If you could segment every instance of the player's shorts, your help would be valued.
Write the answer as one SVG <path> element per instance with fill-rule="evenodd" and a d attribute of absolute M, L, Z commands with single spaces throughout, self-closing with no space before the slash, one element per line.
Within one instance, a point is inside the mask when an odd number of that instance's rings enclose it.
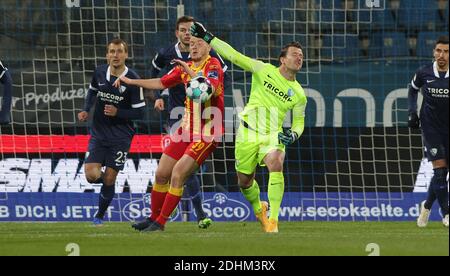
<path fill-rule="evenodd" d="M 442 132 L 434 130 L 431 128 L 422 128 L 423 137 L 423 141 L 425 146 L 426 155 L 429 161 L 434 161 L 443 159 L 449 162 L 449 138 L 448 133 L 446 134 Z"/>
<path fill-rule="evenodd" d="M 170 141 L 170 144 L 164 149 L 164 154 L 178 161 L 184 156 L 182 155 L 187 155 L 193 158 L 200 167 L 204 162 L 214 151 L 217 148 L 218 144 L 216 141 L 208 142 L 203 140 L 199 140 L 201 141 L 192 142 L 174 141 Z"/>
<path fill-rule="evenodd" d="M 106 167 L 111 168 L 117 171 L 123 170 L 131 144 L 131 140 L 129 141 L 111 141 L 101 140 L 91 137 L 86 155 L 85 163 L 99 163 Z"/>
<path fill-rule="evenodd" d="M 235 147 L 236 171 L 245 174 L 250 175 L 255 172 L 257 165 L 265 166 L 264 159 L 268 153 L 278 150 L 279 151 L 285 152 L 285 146 L 278 141 L 278 133 L 272 136 L 268 135 L 259 135 L 253 130 L 246 127 L 241 124 L 237 134 Z"/>

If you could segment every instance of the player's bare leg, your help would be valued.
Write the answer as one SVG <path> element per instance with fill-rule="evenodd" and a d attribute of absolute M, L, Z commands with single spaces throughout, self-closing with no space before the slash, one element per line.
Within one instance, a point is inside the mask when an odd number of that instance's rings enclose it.
<path fill-rule="evenodd" d="M 285 158 L 285 152 L 278 150 L 274 150 L 276 151 L 269 152 L 264 159 L 264 163 L 265 163 L 268 169 L 270 174 L 268 188 L 268 196 L 271 208 L 269 223 L 268 227 L 267 232 L 276 233 L 278 232 L 278 221 L 279 211 L 283 197 L 284 193 L 284 187 L 285 187 L 283 171 L 283 166 Z"/>
<path fill-rule="evenodd" d="M 196 161 L 191 157 L 187 155 L 184 155 L 176 164 L 173 169 L 172 173 L 171 182 L 171 188 L 173 188 L 182 189 L 187 179 L 195 172 L 199 169 L 199 167 Z"/>
<path fill-rule="evenodd" d="M 163 154 L 157 169 L 156 172 L 155 182 L 152 189 L 151 200 L 152 204 L 151 208 L 152 212 L 150 219 L 154 222 L 159 215 L 160 215 L 167 193 L 169 190 L 169 183 L 172 176 L 173 167 L 174 168 L 178 161 L 175 159 L 165 154 Z"/>
<path fill-rule="evenodd" d="M 163 230 L 165 224 L 169 218 L 175 208 L 176 208 L 182 197 L 184 184 L 191 174 L 192 175 L 195 171 L 197 171 L 199 167 L 196 161 L 191 156 L 185 155 L 174 165 L 170 182 L 170 188 L 165 198 L 160 214 L 150 226 L 144 230 L 150 232 L 154 231 Z"/>
<path fill-rule="evenodd" d="M 178 161 L 175 159 L 165 154 L 163 154 L 160 160 L 158 167 L 156 171 L 155 179 L 155 183 L 153 184 L 151 196 L 151 208 L 152 212 L 151 216 L 133 224 L 131 228 L 141 231 L 149 227 L 157 218 L 160 214 L 168 191 L 169 191 L 169 184 L 173 169 Z"/>
<path fill-rule="evenodd" d="M 267 231 L 268 221 L 267 215 L 268 207 L 268 203 L 260 200 L 260 191 L 259 186 L 255 179 L 255 173 L 249 174 L 245 174 L 238 171 L 238 183 L 242 193 L 247 200 L 249 201 L 252 206 L 255 213 L 256 218 L 260 223 L 263 231 L 265 232 Z"/>
<path fill-rule="evenodd" d="M 95 184 L 103 183 L 103 179 L 102 164 L 98 163 L 85 163 L 84 166 L 85 175 L 88 182 L 92 184 L 97 183 Z"/>
<path fill-rule="evenodd" d="M 161 184 L 168 184 L 172 176 L 172 172 L 174 168 L 178 161 L 171 157 L 165 154 L 163 154 L 160 160 L 158 167 L 156 171 L 155 182 Z"/>

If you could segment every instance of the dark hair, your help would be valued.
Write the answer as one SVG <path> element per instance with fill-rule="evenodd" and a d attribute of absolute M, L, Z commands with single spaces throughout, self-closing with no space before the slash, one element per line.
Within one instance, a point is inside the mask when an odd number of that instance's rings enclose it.
<path fill-rule="evenodd" d="M 300 42 L 299 42 L 294 41 L 284 46 L 281 51 L 279 58 L 279 61 L 282 57 L 286 57 L 288 51 L 290 47 L 294 47 L 302 50 L 303 52 L 303 48 Z"/>
<path fill-rule="evenodd" d="M 107 48 L 107 52 L 109 51 L 109 47 L 111 44 L 118 45 L 123 44 L 124 48 L 126 53 L 128 53 L 128 44 L 122 39 L 119 38 L 115 38 L 111 40 L 108 44 L 106 48 Z"/>
<path fill-rule="evenodd" d="M 196 20 L 191 16 L 183 16 L 179 18 L 178 18 L 176 22 L 176 30 L 178 30 L 179 26 L 182 23 L 186 23 L 193 22 Z"/>
<path fill-rule="evenodd" d="M 449 44 L 449 37 L 444 35 L 445 36 L 441 36 L 437 39 L 436 44 L 436 45 L 441 44 Z"/>

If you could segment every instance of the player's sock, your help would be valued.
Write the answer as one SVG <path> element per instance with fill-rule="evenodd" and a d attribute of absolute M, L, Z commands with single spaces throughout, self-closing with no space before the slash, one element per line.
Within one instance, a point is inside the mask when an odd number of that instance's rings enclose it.
<path fill-rule="evenodd" d="M 437 199 L 434 189 L 432 189 L 431 184 L 428 190 L 427 198 L 425 202 L 424 206 L 427 210 L 431 210 L 432 207 L 436 199 Z"/>
<path fill-rule="evenodd" d="M 185 185 L 189 193 L 197 218 L 198 219 L 202 219 L 206 218 L 206 215 L 203 209 L 202 204 L 202 195 L 200 189 L 200 183 L 198 179 L 197 175 L 192 175 L 188 180 Z"/>
<path fill-rule="evenodd" d="M 169 184 L 159 184 L 155 183 L 153 186 L 151 194 L 151 206 L 152 214 L 150 218 L 154 222 L 159 216 L 166 197 L 167 193 L 169 189 Z"/>
<path fill-rule="evenodd" d="M 207 216 L 203 209 L 202 204 L 202 196 L 201 192 L 199 192 L 191 198 L 192 203 L 194 207 L 194 210 L 196 214 L 197 218 L 197 220 L 200 220 L 206 218 Z"/>
<path fill-rule="evenodd" d="M 109 185 L 111 186 L 103 185 L 99 196 L 99 208 L 97 214 L 96 213 L 96 218 L 103 219 L 106 212 L 108 208 L 114 197 L 115 191 L 115 185 Z"/>
<path fill-rule="evenodd" d="M 445 217 L 445 215 L 449 214 L 448 197 L 448 189 L 447 191 L 448 184 L 446 179 L 448 171 L 448 169 L 446 168 L 437 168 L 439 169 L 434 169 L 434 175 L 431 181 L 430 186 L 430 187 L 434 192 L 436 196 L 442 211 L 443 216 Z"/>
<path fill-rule="evenodd" d="M 249 201 L 252 206 L 255 213 L 260 213 L 261 211 L 260 191 L 260 189 L 258 183 L 254 179 L 252 186 L 246 189 L 241 189 L 241 191 L 245 198 Z"/>
<path fill-rule="evenodd" d="M 271 172 L 270 175 L 268 189 L 268 195 L 270 206 L 270 219 L 275 219 L 273 220 L 278 221 L 279 211 L 283 197 L 284 193 L 285 182 L 284 181 L 284 176 L 282 172 Z"/>
<path fill-rule="evenodd" d="M 176 188 L 170 187 L 170 188 L 167 194 L 159 216 L 156 220 L 160 225 L 165 225 L 165 224 L 172 213 L 173 211 L 177 206 L 180 201 L 183 194 L 183 188 Z"/>

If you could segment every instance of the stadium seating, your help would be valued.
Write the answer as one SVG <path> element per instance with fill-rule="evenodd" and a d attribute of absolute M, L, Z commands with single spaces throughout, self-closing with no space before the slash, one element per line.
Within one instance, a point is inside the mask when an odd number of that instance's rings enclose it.
<path fill-rule="evenodd" d="M 345 22 L 345 12 L 342 6 L 342 4 L 340 0 L 323 0 L 318 2 L 318 7 L 320 7 L 321 8 L 317 10 L 316 18 L 321 21 L 319 22 L 328 23 Z"/>
<path fill-rule="evenodd" d="M 269 40 L 274 43 L 269 45 L 279 46 L 287 41 L 286 36 L 294 34 L 310 34 L 323 37 L 344 33 L 350 36 L 346 43 L 350 45 L 361 45 L 355 37 L 369 37 L 370 43 L 368 51 L 370 57 L 401 57 L 410 55 L 424 57 L 429 56 L 429 49 L 436 33 L 448 31 L 449 14 L 448 1 L 440 0 L 402 0 L 380 1 L 386 5 L 383 9 L 368 10 L 365 6 L 366 0 L 355 0 L 349 11 L 344 9 L 351 1 L 337 0 L 318 0 L 308 1 L 309 6 L 302 5 L 303 1 L 289 0 L 272 1 L 268 0 L 212 0 L 185 0 L 184 2 L 186 14 L 192 15 L 202 22 L 207 22 L 208 26 L 213 32 L 241 48 L 256 45 L 256 33 L 267 33 L 270 37 L 262 42 L 265 46 Z M 180 2 L 176 0 L 161 1 L 121 0 L 118 5 L 130 5 L 127 9 L 109 7 L 105 9 L 106 1 L 93 1 L 93 9 L 84 9 L 84 23 L 75 22 L 69 23 L 68 31 L 64 29 L 65 18 L 57 12 L 41 22 L 33 23 L 30 31 L 22 19 L 13 26 L 8 20 L 0 26 L 0 32 L 6 37 L 17 36 L 23 42 L 29 42 L 32 47 L 39 45 L 55 46 L 64 42 L 58 39 L 57 34 L 69 31 L 75 35 L 71 38 L 82 42 L 84 46 L 93 46 L 86 51 L 96 53 L 101 51 L 105 40 L 104 32 L 122 33 L 125 39 L 132 41 L 132 47 L 144 47 L 147 53 L 153 53 L 173 38 L 173 28 L 176 17 L 176 9 L 167 9 L 167 7 L 175 7 Z M 352 58 L 360 55 L 350 48 L 342 48 L 337 46 L 331 51 L 326 48 L 320 51 L 322 56 L 343 57 L 347 55 Z M 111 24 L 106 31 L 104 26 L 105 19 L 119 16 L 123 22 L 119 24 Z M 11 58 L 19 62 L 24 62 L 30 57 L 23 55 L 18 55 Z M 44 1 L 33 1 L 33 11 L 37 9 Z M 402 47 L 389 47 L 391 40 Z M 379 33 L 391 36 L 383 39 L 378 35 Z M 85 33 L 83 38 L 75 34 Z M 405 43 L 417 39 L 417 43 Z M 16 30 L 18 34 L 13 34 L 11 30 Z M 37 35 L 44 30 L 45 35 Z M 315 40 L 316 38 L 309 38 L 308 42 Z M 355 28 L 362 33 L 354 32 Z M 398 7 L 392 3 L 399 3 Z M 6 19 L 9 12 L 5 12 Z M 412 51 L 408 53 L 408 46 Z M 146 8 L 142 9 L 143 2 Z M 280 23 L 283 18 L 284 24 Z M 384 47 L 385 41 L 388 46 Z"/>
<path fill-rule="evenodd" d="M 269 9 L 270 13 L 270 18 L 273 20 L 281 20 L 282 16 L 282 10 L 285 9 L 293 9 L 293 1 L 287 0 L 281 0 L 277 1 L 264 1 L 268 4 L 266 5 L 272 7 Z M 285 19 L 285 17 L 282 18 Z"/>
<path fill-rule="evenodd" d="M 418 30 L 421 29 L 430 30 L 434 29 L 436 24 L 437 14 L 438 9 L 436 1 L 416 0 L 401 0 L 400 5 L 399 21 L 400 25 L 406 29 Z"/>
<path fill-rule="evenodd" d="M 449 25 L 449 3 L 447 0 L 447 4 L 445 12 L 445 27 L 448 31 Z"/>
<path fill-rule="evenodd" d="M 237 0 L 214 0 L 213 9 L 214 18 L 216 18 L 217 24 L 220 24 L 220 28 L 228 30 L 233 30 L 237 27 L 241 28 L 247 25 L 249 20 L 248 15 L 249 13 L 248 4 L 245 2 Z"/>
<path fill-rule="evenodd" d="M 433 49 L 434 49 L 435 43 L 438 37 L 442 35 L 445 35 L 445 33 L 433 32 L 421 32 L 418 34 L 417 41 L 417 46 L 416 55 L 420 57 L 431 57 Z"/>
<path fill-rule="evenodd" d="M 373 28 L 376 29 L 383 29 L 391 30 L 396 28 L 398 24 L 396 19 L 397 13 L 397 12 L 398 11 L 388 8 L 382 11 L 374 11 L 373 14 Z"/>
<path fill-rule="evenodd" d="M 256 45 L 256 34 L 252 32 L 233 32 L 232 34 L 231 32 L 229 39 L 229 43 L 238 50 L 242 50 L 242 47 L 246 45 Z"/>
<path fill-rule="evenodd" d="M 335 60 L 352 59 L 361 56 L 360 52 L 359 41 L 358 37 L 354 36 L 349 36 L 345 37 L 341 35 L 336 35 L 332 36 L 326 35 L 322 38 L 322 42 L 321 55 L 322 57 L 327 59 L 332 58 Z"/>
<path fill-rule="evenodd" d="M 374 34 L 371 38 L 369 52 L 370 56 L 375 58 L 380 57 L 401 57 L 409 55 L 409 49 L 405 33 L 399 32 L 380 32 Z"/>
<path fill-rule="evenodd" d="M 343 7 L 342 4 L 342 0 L 316 0 L 315 2 L 316 6 L 320 6 L 323 9 L 340 9 Z"/>

